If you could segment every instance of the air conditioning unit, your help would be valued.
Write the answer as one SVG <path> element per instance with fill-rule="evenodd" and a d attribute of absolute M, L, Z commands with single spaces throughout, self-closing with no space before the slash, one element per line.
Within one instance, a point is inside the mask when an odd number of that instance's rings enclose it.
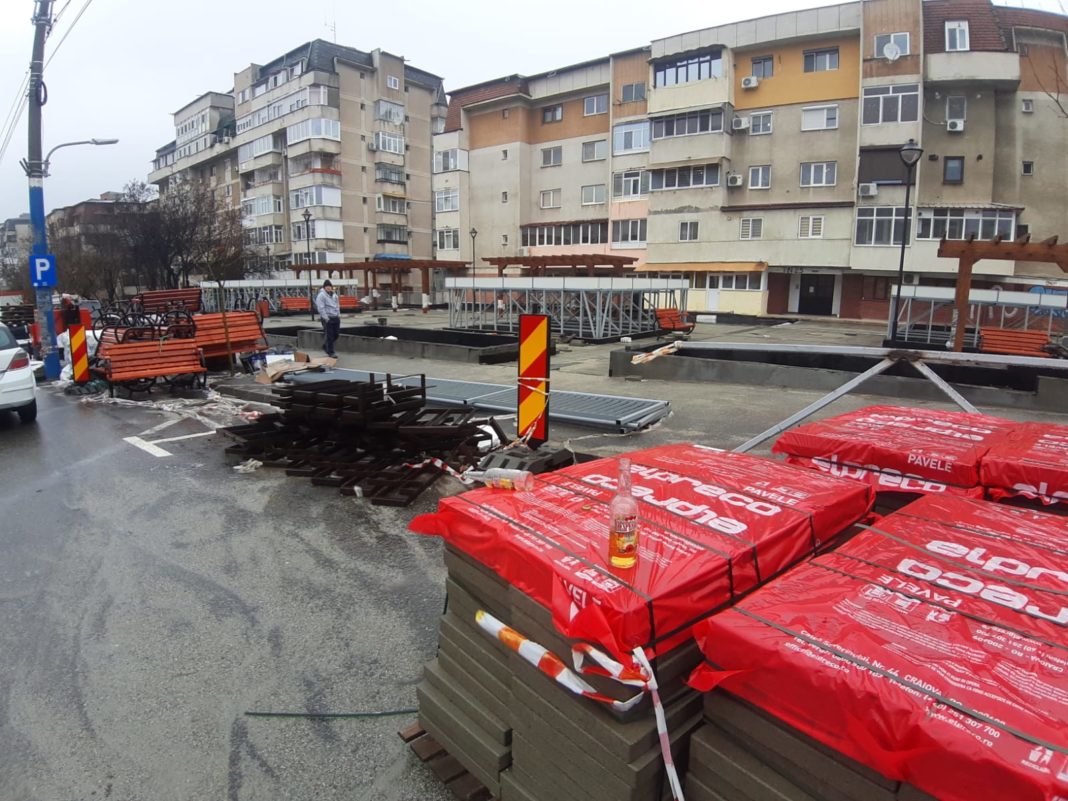
<path fill-rule="evenodd" d="M 964 131 L 965 125 L 965 121 L 961 119 L 951 119 L 947 121 L 947 131 L 960 133 Z"/>
<path fill-rule="evenodd" d="M 749 129 L 750 125 L 750 120 L 746 117 L 734 117 L 731 122 L 731 127 L 733 131 L 745 131 Z"/>
<path fill-rule="evenodd" d="M 223 136 L 221 139 L 221 143 L 224 145 L 228 145 L 230 144 L 232 140 L 230 136 Z"/>
<path fill-rule="evenodd" d="M 744 176 L 741 174 L 728 174 L 726 183 L 728 187 L 742 187 L 744 184 Z"/>
<path fill-rule="evenodd" d="M 758 87 L 760 82 L 759 78 L 755 76 L 745 76 L 741 82 L 742 89 L 754 89 Z"/>
<path fill-rule="evenodd" d="M 876 197 L 878 194 L 878 186 L 874 183 L 863 183 L 858 185 L 858 193 L 859 197 Z"/>
<path fill-rule="evenodd" d="M 368 150 L 372 152 L 373 152 L 377 151 L 377 147 L 373 142 L 369 142 L 371 143 L 368 143 Z"/>
<path fill-rule="evenodd" d="M 911 274 L 907 273 L 903 275 L 903 285 L 919 285 L 919 275 L 914 273 Z"/>
<path fill-rule="evenodd" d="M 525 247 L 519 247 L 518 250 L 518 256 L 525 257 L 529 255 L 529 248 Z"/>

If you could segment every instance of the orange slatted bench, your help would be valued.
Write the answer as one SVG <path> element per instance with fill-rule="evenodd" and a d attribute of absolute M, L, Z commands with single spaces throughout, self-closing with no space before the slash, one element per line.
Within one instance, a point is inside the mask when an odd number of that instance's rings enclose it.
<path fill-rule="evenodd" d="M 208 313 L 196 315 L 194 319 L 196 330 L 195 341 L 202 351 L 205 358 L 227 356 L 227 331 L 228 328 L 231 354 L 263 350 L 267 348 L 265 337 L 258 315 L 251 311 L 235 311 L 226 313 L 226 327 L 221 313 Z"/>
<path fill-rule="evenodd" d="M 360 301 L 356 296 L 350 295 L 338 295 L 339 305 L 341 311 L 346 311 L 357 312 L 362 310 L 362 305 Z"/>
<path fill-rule="evenodd" d="M 146 313 L 157 313 L 179 309 L 192 313 L 201 310 L 201 293 L 200 288 L 194 288 L 146 291 L 134 296 L 134 301 L 138 303 Z"/>
<path fill-rule="evenodd" d="M 113 397 L 115 384 L 134 384 L 140 382 L 148 382 L 154 379 L 189 374 L 198 375 L 206 372 L 200 351 L 194 339 L 163 339 L 159 340 L 129 342 L 114 344 L 107 348 L 107 354 L 97 370 L 107 381 Z"/>
<path fill-rule="evenodd" d="M 980 331 L 980 352 L 999 354 L 1050 358 L 1051 354 L 1042 349 L 1051 342 L 1047 333 L 1039 331 L 1011 329 L 992 328 L 982 327 Z"/>
<path fill-rule="evenodd" d="M 655 310 L 658 327 L 663 331 L 690 333 L 694 328 L 696 324 L 685 321 L 685 316 L 680 310 L 673 308 L 661 308 Z"/>
<path fill-rule="evenodd" d="M 308 312 L 310 309 L 309 299 L 306 297 L 282 297 L 279 301 L 279 307 L 281 311 L 285 313 L 298 312 Z"/>

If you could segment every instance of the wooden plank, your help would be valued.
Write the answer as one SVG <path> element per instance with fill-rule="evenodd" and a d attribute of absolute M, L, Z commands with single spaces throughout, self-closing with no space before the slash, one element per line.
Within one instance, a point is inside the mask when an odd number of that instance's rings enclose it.
<path fill-rule="evenodd" d="M 476 777 L 469 773 L 465 773 L 445 785 L 462 801 L 489 801 L 492 794 Z"/>
<path fill-rule="evenodd" d="M 427 764 L 441 782 L 447 784 L 466 773 L 466 770 L 460 762 L 454 757 L 444 752 L 430 760 Z"/>
<path fill-rule="evenodd" d="M 416 721 L 399 731 L 398 734 L 404 743 L 409 743 L 426 733 L 422 726 Z"/>
<path fill-rule="evenodd" d="M 421 761 L 426 762 L 433 757 L 445 752 L 444 748 L 435 738 L 428 734 L 414 740 L 409 743 L 411 749 Z"/>

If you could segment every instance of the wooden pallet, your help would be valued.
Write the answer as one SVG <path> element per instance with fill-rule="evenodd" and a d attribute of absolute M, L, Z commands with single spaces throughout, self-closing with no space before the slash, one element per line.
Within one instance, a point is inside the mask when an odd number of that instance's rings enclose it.
<path fill-rule="evenodd" d="M 397 733 L 422 762 L 426 764 L 433 772 L 460 801 L 496 801 L 488 789 L 471 774 L 429 734 L 416 722 Z"/>

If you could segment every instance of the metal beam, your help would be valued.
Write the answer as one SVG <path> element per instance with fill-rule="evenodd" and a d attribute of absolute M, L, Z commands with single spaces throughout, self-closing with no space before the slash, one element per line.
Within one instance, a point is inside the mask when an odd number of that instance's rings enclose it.
<path fill-rule="evenodd" d="M 963 410 L 970 413 L 979 413 L 977 408 L 975 407 L 956 391 L 951 385 L 946 382 L 932 370 L 921 360 L 911 361 L 913 366 L 939 388 Z"/>

